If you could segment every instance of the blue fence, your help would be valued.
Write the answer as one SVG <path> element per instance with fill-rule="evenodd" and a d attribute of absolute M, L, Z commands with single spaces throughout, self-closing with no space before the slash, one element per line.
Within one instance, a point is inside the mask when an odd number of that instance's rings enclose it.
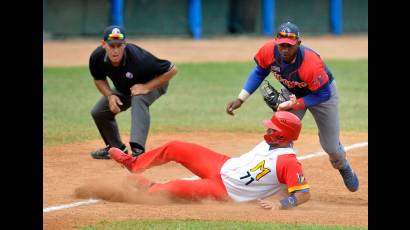
<path fill-rule="evenodd" d="M 184 1 L 176 0 L 71 0 L 43 0 L 44 6 L 43 20 L 44 24 L 44 31 L 54 37 L 65 36 L 99 36 L 103 28 L 110 24 L 123 25 L 127 30 L 128 35 L 147 36 L 186 36 L 198 39 L 204 37 L 243 33 L 256 35 L 273 36 L 277 25 L 285 21 L 291 21 L 298 25 L 304 34 L 308 33 L 315 34 L 331 33 L 337 35 L 348 33 L 367 32 L 367 0 L 229 0 L 188 0 Z"/>

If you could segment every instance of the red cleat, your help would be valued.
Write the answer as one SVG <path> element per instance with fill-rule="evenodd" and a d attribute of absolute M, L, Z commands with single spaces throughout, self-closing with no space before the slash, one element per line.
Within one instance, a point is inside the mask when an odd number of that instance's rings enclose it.
<path fill-rule="evenodd" d="M 117 148 L 114 147 L 110 148 L 108 152 L 111 158 L 112 159 L 113 159 L 120 164 L 124 166 L 125 166 L 131 173 L 132 169 L 133 162 L 137 160 L 137 157 L 133 157 L 125 153 L 119 149 Z"/>

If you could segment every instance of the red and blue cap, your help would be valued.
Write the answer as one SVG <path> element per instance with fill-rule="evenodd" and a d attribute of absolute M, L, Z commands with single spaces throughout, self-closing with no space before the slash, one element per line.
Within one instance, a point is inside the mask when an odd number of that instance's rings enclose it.
<path fill-rule="evenodd" d="M 285 43 L 289 44 L 294 45 L 299 41 L 300 34 L 299 29 L 296 25 L 290 22 L 286 22 L 282 24 L 278 27 L 278 28 L 275 40 L 277 44 L 281 44 Z"/>

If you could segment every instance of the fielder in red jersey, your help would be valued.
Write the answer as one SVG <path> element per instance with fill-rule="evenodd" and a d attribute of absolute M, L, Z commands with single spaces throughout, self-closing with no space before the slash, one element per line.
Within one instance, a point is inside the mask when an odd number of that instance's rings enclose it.
<path fill-rule="evenodd" d="M 239 108 L 246 100 L 261 84 L 264 79 L 272 72 L 273 76 L 283 85 L 282 94 L 289 100 L 279 104 L 277 111 L 290 111 L 296 115 L 302 120 L 307 109 L 309 110 L 314 118 L 319 130 L 319 138 L 321 146 L 328 155 L 332 166 L 339 171 L 348 190 L 354 192 L 358 190 L 359 186 L 359 179 L 347 160 L 344 148 L 340 141 L 339 136 L 340 130 L 339 123 L 338 100 L 339 96 L 335 80 L 330 71 L 317 53 L 307 47 L 301 45 L 299 28 L 293 23 L 287 22 L 280 25 L 276 36 L 273 40 L 266 42 L 258 51 L 254 57 L 256 66 L 249 76 L 236 100 L 229 102 L 225 111 L 230 115 L 234 115 L 233 111 Z"/>
<path fill-rule="evenodd" d="M 191 200 L 199 200 L 209 198 L 224 201 L 232 200 L 236 202 L 242 202 L 258 200 L 261 207 L 268 209 L 288 209 L 306 202 L 310 197 L 309 186 L 302 169 L 302 165 L 297 161 L 296 152 L 293 148 L 293 141 L 297 139 L 300 133 L 301 125 L 299 118 L 291 113 L 283 111 L 275 113 L 270 120 L 265 120 L 264 124 L 267 129 L 264 140 L 251 150 L 239 157 L 230 157 L 213 151 L 200 145 L 177 141 L 172 141 L 162 146 L 149 151 L 137 157 L 133 157 L 116 148 L 110 148 L 109 153 L 111 158 L 123 165 L 133 174 L 129 177 L 129 181 L 134 181 L 136 187 L 150 194 L 164 193 L 173 197 Z M 158 183 L 152 182 L 145 178 L 140 173 L 149 168 L 167 163 L 172 160 L 181 164 L 200 178 L 195 180 L 175 180 L 164 183 Z M 285 186 L 289 195 L 275 203 L 263 199 L 282 191 Z"/>

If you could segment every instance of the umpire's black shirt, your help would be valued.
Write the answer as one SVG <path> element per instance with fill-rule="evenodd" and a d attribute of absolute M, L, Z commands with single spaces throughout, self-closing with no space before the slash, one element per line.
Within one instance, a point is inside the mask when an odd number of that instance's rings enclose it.
<path fill-rule="evenodd" d="M 170 62 L 171 61 L 159 59 L 147 51 L 141 48 L 136 45 L 127 43 L 124 51 L 124 55 L 122 60 L 120 66 L 116 67 L 112 66 L 104 48 L 101 46 L 97 47 L 90 56 L 89 67 L 92 77 L 96 80 L 106 80 L 107 75 L 111 79 L 116 89 L 126 95 L 131 95 L 130 88 L 136 84 L 143 84 L 162 74 L 169 71 L 174 65 Z"/>

